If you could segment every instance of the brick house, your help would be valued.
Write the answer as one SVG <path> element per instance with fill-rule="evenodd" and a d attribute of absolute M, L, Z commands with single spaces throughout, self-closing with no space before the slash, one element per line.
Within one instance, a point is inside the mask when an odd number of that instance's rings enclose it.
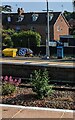
<path fill-rule="evenodd" d="M 47 32 L 47 12 L 32 12 L 28 13 L 23 13 L 23 14 L 19 20 L 19 16 L 18 13 L 2 13 L 2 25 L 4 29 L 12 28 L 18 31 L 19 30 L 32 30 L 37 32 L 40 33 L 42 39 L 41 40 L 41 44 L 45 44 L 46 40 Z M 62 16 L 61 12 L 50 12 L 49 15 L 50 35 L 50 40 L 58 40 L 60 39 L 60 35 L 69 35 L 69 29 L 70 27 L 67 21 L 63 15 Z"/>
<path fill-rule="evenodd" d="M 60 36 L 63 35 L 69 35 L 70 26 L 66 19 L 65 18 L 62 14 L 60 14 L 56 21 L 54 25 L 54 38 L 55 40 L 59 40 Z"/>

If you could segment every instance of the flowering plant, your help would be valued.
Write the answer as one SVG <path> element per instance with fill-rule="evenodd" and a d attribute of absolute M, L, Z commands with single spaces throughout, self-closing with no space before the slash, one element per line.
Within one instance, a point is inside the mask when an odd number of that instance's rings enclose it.
<path fill-rule="evenodd" d="M 18 87 L 21 82 L 21 81 L 20 77 L 17 81 L 17 79 L 13 79 L 13 77 L 11 76 L 7 77 L 9 76 L 3 76 L 5 77 L 1 76 L 0 78 L 0 82 L 2 82 L 2 94 L 5 95 L 13 93 L 16 89 L 17 85 Z"/>

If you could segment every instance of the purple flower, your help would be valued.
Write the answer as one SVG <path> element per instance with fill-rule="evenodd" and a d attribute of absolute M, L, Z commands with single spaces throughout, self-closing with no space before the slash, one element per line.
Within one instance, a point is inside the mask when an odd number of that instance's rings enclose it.
<path fill-rule="evenodd" d="M 8 81 L 8 76 L 5 76 L 4 79 L 4 81 Z"/>
<path fill-rule="evenodd" d="M 12 80 L 12 76 L 10 76 L 9 79 L 10 82 Z"/>
<path fill-rule="evenodd" d="M 4 83 L 14 84 L 12 85 L 17 86 L 21 83 L 21 79 L 20 77 L 17 81 L 17 79 L 13 79 L 12 76 L 8 77 L 8 76 L 3 77 L 2 75 L 0 78 L 1 81 L 2 79 Z"/>
<path fill-rule="evenodd" d="M 15 79 L 14 81 L 16 84 L 17 80 L 17 79 Z"/>

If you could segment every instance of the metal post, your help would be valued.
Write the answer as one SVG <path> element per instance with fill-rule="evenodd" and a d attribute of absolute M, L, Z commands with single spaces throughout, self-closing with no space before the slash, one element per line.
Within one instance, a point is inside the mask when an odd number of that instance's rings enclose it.
<path fill-rule="evenodd" d="M 47 35 L 46 48 L 46 58 L 49 59 L 50 58 L 50 54 L 49 45 L 49 38 L 50 40 L 49 33 L 49 13 L 48 4 L 48 0 L 46 0 L 47 4 Z"/>

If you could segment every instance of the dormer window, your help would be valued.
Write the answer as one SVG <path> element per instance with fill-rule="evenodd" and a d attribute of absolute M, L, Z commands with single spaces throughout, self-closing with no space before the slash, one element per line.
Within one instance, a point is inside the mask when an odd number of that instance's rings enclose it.
<path fill-rule="evenodd" d="M 49 14 L 49 21 L 51 21 L 53 17 L 53 14 Z"/>
<path fill-rule="evenodd" d="M 36 21 L 38 18 L 38 14 L 32 14 L 32 21 Z"/>
<path fill-rule="evenodd" d="M 24 15 L 19 15 L 18 17 L 18 21 L 16 22 L 20 22 L 23 21 L 24 17 Z"/>
<path fill-rule="evenodd" d="M 9 15 L 7 18 L 8 22 L 11 22 L 11 17 Z"/>

